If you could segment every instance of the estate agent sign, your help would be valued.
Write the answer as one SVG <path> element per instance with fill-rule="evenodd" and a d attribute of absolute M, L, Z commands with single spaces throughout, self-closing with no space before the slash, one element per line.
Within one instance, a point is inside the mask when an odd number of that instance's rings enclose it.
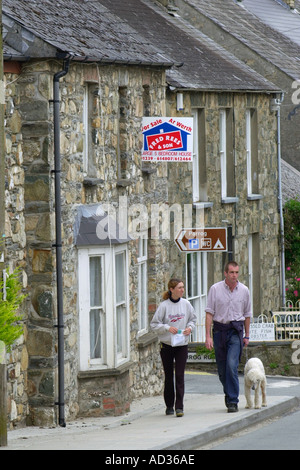
<path fill-rule="evenodd" d="M 144 117 L 142 125 L 143 141 L 142 160 L 156 162 L 160 161 L 169 162 L 192 162 L 193 158 L 193 118 L 154 117 Z"/>

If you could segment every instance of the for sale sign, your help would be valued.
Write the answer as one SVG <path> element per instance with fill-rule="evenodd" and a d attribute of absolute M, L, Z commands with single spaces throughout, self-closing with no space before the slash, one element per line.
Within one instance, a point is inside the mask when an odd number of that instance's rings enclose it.
<path fill-rule="evenodd" d="M 142 126 L 143 140 L 142 160 L 155 162 L 159 161 L 174 162 L 191 162 L 193 154 L 193 118 L 184 118 L 162 117 L 156 118 L 144 117 Z"/>

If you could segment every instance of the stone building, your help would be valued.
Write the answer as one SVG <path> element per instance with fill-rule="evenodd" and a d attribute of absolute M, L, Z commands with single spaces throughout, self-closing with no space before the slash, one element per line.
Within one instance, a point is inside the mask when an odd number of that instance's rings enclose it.
<path fill-rule="evenodd" d="M 283 160 L 300 172 L 299 145 L 299 84 L 300 76 L 299 59 L 300 37 L 299 33 L 300 21 L 300 2 L 284 0 L 213 0 L 209 2 L 205 0 L 160 0 L 160 3 L 170 11 L 183 18 L 206 35 L 281 89 L 282 93 L 280 100 L 281 144 Z M 286 175 L 287 167 L 283 167 Z M 289 184 L 287 179 L 285 184 Z M 296 194 L 300 194 L 298 189 Z"/>
<path fill-rule="evenodd" d="M 241 280 L 250 285 L 256 315 L 280 304 L 280 261 L 278 199 L 277 123 L 276 114 L 270 110 L 270 100 L 276 97 L 280 90 L 185 22 L 170 15 L 153 2 L 136 0 L 126 2 L 102 0 L 91 5 L 81 0 L 67 2 L 3 0 L 3 11 L 6 102 L 6 233 L 5 262 L 11 268 L 22 266 L 23 284 L 29 295 L 24 306 L 24 334 L 8 357 L 10 425 L 25 424 L 44 425 L 84 416 L 125 413 L 134 397 L 162 392 L 162 372 L 157 339 L 147 327 L 171 275 L 182 276 L 186 282 L 186 295 L 195 305 L 199 325 L 191 341 L 202 341 L 202 327 L 207 289 L 211 283 L 222 278 L 227 253 L 181 253 L 173 243 L 177 230 L 187 223 L 212 227 L 228 225 L 232 232 L 232 252 L 241 265 Z M 193 117 L 194 163 L 143 162 L 141 158 L 142 139 L 141 125 L 143 116 Z M 161 222 L 167 213 L 167 231 L 163 233 Z"/>

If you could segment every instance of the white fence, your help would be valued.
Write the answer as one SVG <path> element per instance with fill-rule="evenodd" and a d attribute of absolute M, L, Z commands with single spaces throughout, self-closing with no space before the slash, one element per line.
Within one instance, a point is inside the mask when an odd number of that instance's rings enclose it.
<path fill-rule="evenodd" d="M 271 311 L 272 316 L 271 319 L 275 326 L 275 338 L 277 341 L 290 340 L 300 339 L 300 301 L 296 301 L 295 306 L 291 301 L 287 301 L 285 306 L 279 311 Z"/>

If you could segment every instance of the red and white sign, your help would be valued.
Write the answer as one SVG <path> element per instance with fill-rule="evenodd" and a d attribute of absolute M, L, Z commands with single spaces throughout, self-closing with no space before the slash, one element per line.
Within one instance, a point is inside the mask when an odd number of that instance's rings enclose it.
<path fill-rule="evenodd" d="M 171 132 L 162 134 L 157 134 L 146 136 L 149 150 L 157 150 L 158 148 L 163 149 L 182 149 L 183 145 L 183 144 L 180 131 L 173 131 L 175 132 Z"/>
<path fill-rule="evenodd" d="M 154 118 L 144 117 L 142 126 L 143 140 L 142 161 L 149 161 L 188 162 L 192 162 L 193 148 L 193 118 L 182 118 L 164 117 Z"/>

